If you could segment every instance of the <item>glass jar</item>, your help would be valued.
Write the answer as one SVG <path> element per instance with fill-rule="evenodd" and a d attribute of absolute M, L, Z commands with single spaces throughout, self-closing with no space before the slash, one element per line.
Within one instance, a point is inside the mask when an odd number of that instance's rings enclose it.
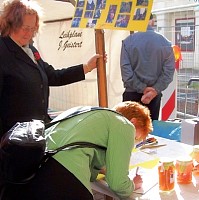
<path fill-rule="evenodd" d="M 161 158 L 159 162 L 158 170 L 159 178 L 159 190 L 162 191 L 172 191 L 174 189 L 175 179 L 175 171 L 174 160 L 173 160 L 169 158 Z"/>
<path fill-rule="evenodd" d="M 193 150 L 191 154 L 192 159 L 193 159 L 199 163 L 199 145 L 194 145 L 193 148 Z"/>
<path fill-rule="evenodd" d="M 193 174 L 199 176 L 199 145 L 194 145 L 193 148 L 192 153 L 190 154 L 192 158 L 194 163 Z"/>
<path fill-rule="evenodd" d="M 188 184 L 192 182 L 192 175 L 193 165 L 193 161 L 191 157 L 181 157 L 176 160 L 176 166 L 177 178 L 177 182 L 181 184 Z"/>

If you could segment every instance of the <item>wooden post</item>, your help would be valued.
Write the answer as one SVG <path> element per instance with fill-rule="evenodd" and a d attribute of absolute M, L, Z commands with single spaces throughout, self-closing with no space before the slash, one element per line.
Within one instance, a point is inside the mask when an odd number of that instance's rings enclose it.
<path fill-rule="evenodd" d="M 106 71 L 106 64 L 104 60 L 104 58 L 100 58 L 98 61 L 97 73 L 98 85 L 98 92 L 99 106 L 104 107 L 108 107 L 107 89 Z M 104 30 L 100 29 L 95 29 L 95 34 L 96 52 L 97 54 L 104 55 L 105 53 L 105 49 L 104 34 Z"/>

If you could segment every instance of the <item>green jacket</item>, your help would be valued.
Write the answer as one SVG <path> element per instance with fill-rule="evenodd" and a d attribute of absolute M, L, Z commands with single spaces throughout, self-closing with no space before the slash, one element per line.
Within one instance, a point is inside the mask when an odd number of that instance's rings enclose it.
<path fill-rule="evenodd" d="M 95 181 L 100 169 L 104 166 L 106 166 L 106 180 L 111 190 L 117 194 L 121 198 L 125 198 L 130 196 L 134 188 L 134 185 L 128 176 L 129 164 L 131 154 L 134 143 L 134 139 L 135 129 L 131 122 L 124 117 L 116 113 L 105 110 L 98 110 L 85 113 L 66 120 L 51 128 L 46 131 L 47 145 L 48 149 L 54 149 L 69 143 L 82 141 L 94 143 L 102 146 L 107 147 L 107 151 L 103 150 L 91 148 L 81 148 L 70 150 L 61 151 L 53 157 L 78 178 L 91 193 L 90 181 Z M 60 115 L 64 116 L 65 112 Z"/>

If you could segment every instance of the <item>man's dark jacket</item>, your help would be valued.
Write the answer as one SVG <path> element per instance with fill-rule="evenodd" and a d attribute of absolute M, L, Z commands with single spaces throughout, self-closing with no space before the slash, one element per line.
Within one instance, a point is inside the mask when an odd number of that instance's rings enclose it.
<path fill-rule="evenodd" d="M 64 69 L 56 70 L 50 65 L 42 60 L 37 50 L 32 46 L 30 46 L 36 59 L 38 64 L 35 64 L 28 55 L 24 52 L 22 48 L 15 43 L 10 37 L 0 37 L 0 136 L 7 131 L 17 122 L 28 121 L 34 119 L 39 119 L 45 122 L 49 121 L 48 110 L 49 86 L 60 86 L 80 81 L 85 79 L 85 77 L 82 64 Z"/>

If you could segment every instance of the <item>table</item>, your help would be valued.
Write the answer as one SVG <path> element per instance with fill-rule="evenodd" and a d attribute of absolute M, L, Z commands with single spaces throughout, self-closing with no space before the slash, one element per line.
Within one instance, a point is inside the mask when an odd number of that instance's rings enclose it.
<path fill-rule="evenodd" d="M 159 188 L 157 184 L 147 192 L 145 194 L 141 194 L 133 193 L 129 199 L 140 200 L 199 200 L 199 176 L 193 175 L 193 179 L 192 183 L 184 185 L 175 183 L 175 187 L 173 192 L 167 193 L 163 193 L 159 192 Z M 166 146 L 159 147 L 155 149 L 152 149 L 156 152 L 154 156 L 161 158 L 159 157 L 169 157 L 175 159 L 178 157 L 183 156 L 189 155 L 192 150 L 193 146 L 171 140 L 155 136 L 155 138 L 157 138 L 159 144 L 166 144 Z M 106 198 L 106 200 L 110 200 L 113 199 L 118 200 L 118 197 L 110 190 L 105 182 L 101 180 L 91 183 L 92 189 L 98 192 L 105 194 Z M 158 171 L 157 174 L 158 176 Z"/>

